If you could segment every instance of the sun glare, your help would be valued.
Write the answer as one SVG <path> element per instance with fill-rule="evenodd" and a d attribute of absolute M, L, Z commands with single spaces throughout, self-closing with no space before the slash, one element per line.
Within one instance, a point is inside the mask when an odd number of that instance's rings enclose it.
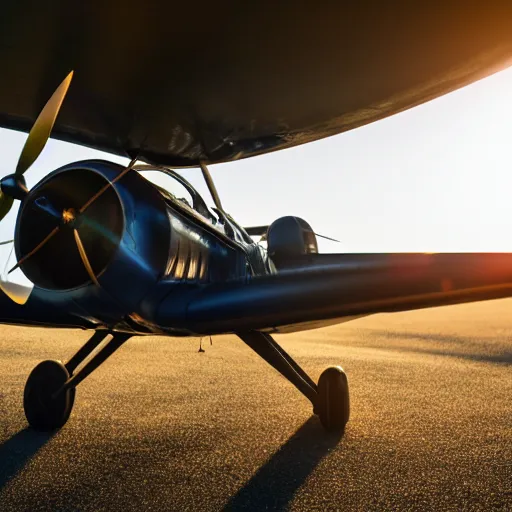
<path fill-rule="evenodd" d="M 512 67 L 501 72 L 410 110 L 349 132 L 284 151 L 215 167 L 215 176 L 221 194 L 228 194 L 224 203 L 246 225 L 257 225 L 274 220 L 276 216 L 292 214 L 305 218 L 317 232 L 342 240 L 341 245 L 319 239 L 320 250 L 324 252 L 427 252 L 512 251 L 511 227 L 512 223 Z M 251 177 L 251 196 L 228 192 L 245 191 Z"/>

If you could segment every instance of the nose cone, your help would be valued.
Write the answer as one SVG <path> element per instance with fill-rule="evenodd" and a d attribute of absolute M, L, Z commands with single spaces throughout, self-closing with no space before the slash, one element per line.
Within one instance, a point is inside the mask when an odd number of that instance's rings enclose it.
<path fill-rule="evenodd" d="M 25 199 L 28 193 L 26 182 L 23 175 L 18 175 L 12 174 L 4 177 L 0 182 L 0 188 L 3 194 L 10 197 L 21 201 Z"/>

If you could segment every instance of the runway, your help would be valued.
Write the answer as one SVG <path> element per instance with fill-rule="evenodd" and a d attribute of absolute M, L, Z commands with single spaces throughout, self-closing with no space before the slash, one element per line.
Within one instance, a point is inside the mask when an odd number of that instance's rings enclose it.
<path fill-rule="evenodd" d="M 343 437 L 325 433 L 302 395 L 233 335 L 203 341 L 204 353 L 198 353 L 198 339 L 134 338 L 78 387 L 74 410 L 67 425 L 52 437 L 28 430 L 22 408 L 23 385 L 31 369 L 42 359 L 67 359 L 89 336 L 83 331 L 59 331 L 0 326 L 0 511 L 95 511 L 338 510 L 342 511 L 419 510 L 512 510 L 512 299 L 391 315 L 379 315 L 326 329 L 276 337 L 316 380 L 325 367 L 340 363 L 348 374 L 351 396 L 351 419 Z"/>

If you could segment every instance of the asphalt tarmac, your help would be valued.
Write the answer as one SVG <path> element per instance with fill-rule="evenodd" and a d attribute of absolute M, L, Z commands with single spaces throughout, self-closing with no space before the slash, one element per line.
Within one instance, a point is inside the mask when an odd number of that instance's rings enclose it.
<path fill-rule="evenodd" d="M 316 380 L 324 367 L 340 363 L 348 374 L 351 393 L 351 419 L 343 436 L 325 434 L 306 399 L 238 339 L 230 335 L 203 342 L 205 353 L 198 353 L 199 339 L 134 338 L 78 387 L 74 410 L 67 425 L 54 435 L 41 435 L 27 428 L 22 407 L 23 383 L 31 370 L 41 359 L 68 359 L 88 337 L 86 332 L 46 330 L 0 326 L 0 511 L 8 511 L 255 510 L 437 510 L 512 510 L 512 300 L 508 300 L 390 315 L 380 315 L 325 329 L 276 337 Z"/>

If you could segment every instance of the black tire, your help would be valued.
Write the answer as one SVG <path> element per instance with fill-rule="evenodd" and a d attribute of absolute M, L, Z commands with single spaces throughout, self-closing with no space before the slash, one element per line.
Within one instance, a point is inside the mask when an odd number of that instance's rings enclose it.
<path fill-rule="evenodd" d="M 69 372 L 61 362 L 50 360 L 42 362 L 33 369 L 27 380 L 24 392 L 24 407 L 25 415 L 31 427 L 39 431 L 49 432 L 60 428 L 67 422 L 74 404 L 75 392 L 74 388 L 61 393 L 55 398 L 51 397 L 69 378 Z"/>
<path fill-rule="evenodd" d="M 350 413 L 349 389 L 347 376 L 341 367 L 337 366 L 327 368 L 320 376 L 318 384 L 318 402 L 315 408 L 322 424 L 326 430 L 334 432 L 340 432 L 344 430 L 345 426 L 349 419 Z"/>

